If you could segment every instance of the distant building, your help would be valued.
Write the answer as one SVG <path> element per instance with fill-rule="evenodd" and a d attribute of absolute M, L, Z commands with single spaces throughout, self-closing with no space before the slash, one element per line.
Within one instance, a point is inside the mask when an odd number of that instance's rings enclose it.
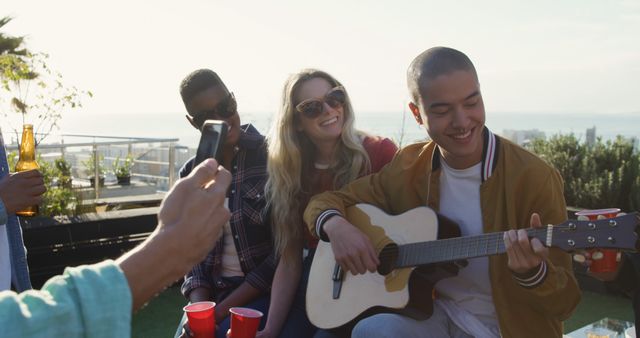
<path fill-rule="evenodd" d="M 546 139 L 545 133 L 537 129 L 525 130 L 518 130 L 504 129 L 502 135 L 502 136 L 517 144 L 525 146 L 535 139 Z"/>
<path fill-rule="evenodd" d="M 595 144 L 596 140 L 596 127 L 594 126 L 591 128 L 587 128 L 586 131 L 586 135 L 585 144 L 589 147 L 593 146 Z"/>

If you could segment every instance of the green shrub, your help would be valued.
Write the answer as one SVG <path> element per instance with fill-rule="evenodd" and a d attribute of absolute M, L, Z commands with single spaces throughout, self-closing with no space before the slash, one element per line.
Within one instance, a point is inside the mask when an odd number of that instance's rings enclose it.
<path fill-rule="evenodd" d="M 57 216 L 64 215 L 69 216 L 77 214 L 78 207 L 81 203 L 80 195 L 73 190 L 71 186 L 71 177 L 70 172 L 71 166 L 62 158 L 56 159 L 54 164 L 44 161 L 38 154 L 38 163 L 40 167 L 40 171 L 43 175 L 45 185 L 47 189 L 43 196 L 43 200 L 40 205 L 39 214 L 42 216 Z"/>
<path fill-rule="evenodd" d="M 56 159 L 53 165 L 45 160 L 38 154 L 37 161 L 40 167 L 39 171 L 42 173 L 45 186 L 47 190 L 43 195 L 43 200 L 39 207 L 39 215 L 48 217 L 65 215 L 67 216 L 76 215 L 81 201 L 80 195 L 73 190 L 71 186 L 71 165 L 63 158 Z M 7 154 L 7 158 L 10 172 L 13 172 L 15 167 L 17 154 L 15 151 Z"/>
<path fill-rule="evenodd" d="M 119 156 L 117 157 L 113 163 L 113 171 L 116 177 L 130 177 L 131 175 L 131 169 L 134 163 L 134 159 L 132 154 L 128 154 L 121 164 L 121 160 Z"/>
<path fill-rule="evenodd" d="M 574 134 L 567 135 L 555 135 L 548 140 L 538 139 L 533 141 L 529 146 L 532 151 L 536 153 L 559 170 L 564 180 L 565 196 L 567 205 L 591 209 L 611 207 L 616 207 L 626 211 L 640 210 L 640 155 L 634 149 L 632 141 L 619 136 L 615 140 L 603 142 L 599 137 L 591 147 L 579 142 Z"/>
<path fill-rule="evenodd" d="M 85 167 L 85 171 L 88 176 L 90 177 L 94 177 L 95 175 L 95 159 L 93 151 L 87 161 L 82 161 L 83 166 Z M 105 175 L 106 171 L 104 165 L 104 157 L 102 154 L 98 154 L 98 172 L 99 176 L 103 177 Z"/>
<path fill-rule="evenodd" d="M 15 150 L 7 154 L 7 159 L 9 170 L 9 172 L 13 172 L 17 163 L 18 154 Z"/>
<path fill-rule="evenodd" d="M 71 166 L 62 156 L 54 161 L 54 165 L 57 171 L 58 183 L 57 181 L 58 186 L 70 188 L 72 187 L 72 183 Z"/>

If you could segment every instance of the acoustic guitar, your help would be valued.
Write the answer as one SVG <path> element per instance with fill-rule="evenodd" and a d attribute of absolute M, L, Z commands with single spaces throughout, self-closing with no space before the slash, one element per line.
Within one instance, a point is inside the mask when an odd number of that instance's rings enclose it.
<path fill-rule="evenodd" d="M 358 204 L 347 209 L 346 218 L 368 236 L 377 250 L 381 264 L 376 272 L 359 275 L 344 273 L 335 260 L 330 243 L 320 241 L 315 253 L 308 282 L 306 298 L 306 308 L 309 319 L 317 327 L 325 329 L 340 327 L 352 321 L 380 312 L 401 313 L 417 319 L 427 319 L 432 313 L 432 289 L 438 279 L 453 276 L 457 271 L 434 268 L 446 262 L 456 262 L 471 258 L 506 253 L 502 232 L 485 233 L 475 236 L 460 237 L 459 228 L 427 207 L 419 207 L 395 216 L 389 215 L 372 205 Z M 635 212 L 619 217 L 594 221 L 582 221 L 570 220 L 558 225 L 549 225 L 543 228 L 527 229 L 529 237 L 539 239 L 545 246 L 558 248 L 570 253 L 576 249 L 611 248 L 627 250 L 638 250 L 638 236 L 635 232 L 640 220 Z M 429 274 L 441 275 L 432 279 Z M 451 271 L 449 275 L 440 272 Z"/>

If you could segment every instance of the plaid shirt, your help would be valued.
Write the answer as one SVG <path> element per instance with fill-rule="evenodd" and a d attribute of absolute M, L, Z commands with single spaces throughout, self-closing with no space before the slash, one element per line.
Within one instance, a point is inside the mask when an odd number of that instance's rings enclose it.
<path fill-rule="evenodd" d="M 265 139 L 251 124 L 242 126 L 242 130 L 235 155 L 231 165 L 232 181 L 227 196 L 229 200 L 229 210 L 231 211 L 230 226 L 241 267 L 245 275 L 245 281 L 255 288 L 264 292 L 269 292 L 276 266 L 276 260 L 272 246 L 270 222 L 265 211 L 264 187 L 267 179 L 266 165 L 267 161 L 267 155 Z M 223 235 L 219 241 L 205 259 L 193 268 L 186 276 L 181 288 L 183 295 L 188 298 L 189 293 L 195 288 L 204 287 L 210 289 L 215 298 L 231 287 L 221 275 L 222 267 Z M 185 177 L 190 173 L 195 159 L 191 158 L 180 170 L 180 177 Z"/>

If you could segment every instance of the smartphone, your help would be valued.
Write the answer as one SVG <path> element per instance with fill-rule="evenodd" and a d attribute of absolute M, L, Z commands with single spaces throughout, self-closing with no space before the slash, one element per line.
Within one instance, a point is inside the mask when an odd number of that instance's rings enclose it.
<path fill-rule="evenodd" d="M 194 168 L 203 161 L 208 158 L 215 158 L 220 165 L 221 161 L 222 149 L 223 148 L 228 128 L 228 124 L 226 122 L 219 120 L 206 120 L 201 129 L 201 136 L 196 154 L 195 163 L 194 161 L 193 168 Z"/>

